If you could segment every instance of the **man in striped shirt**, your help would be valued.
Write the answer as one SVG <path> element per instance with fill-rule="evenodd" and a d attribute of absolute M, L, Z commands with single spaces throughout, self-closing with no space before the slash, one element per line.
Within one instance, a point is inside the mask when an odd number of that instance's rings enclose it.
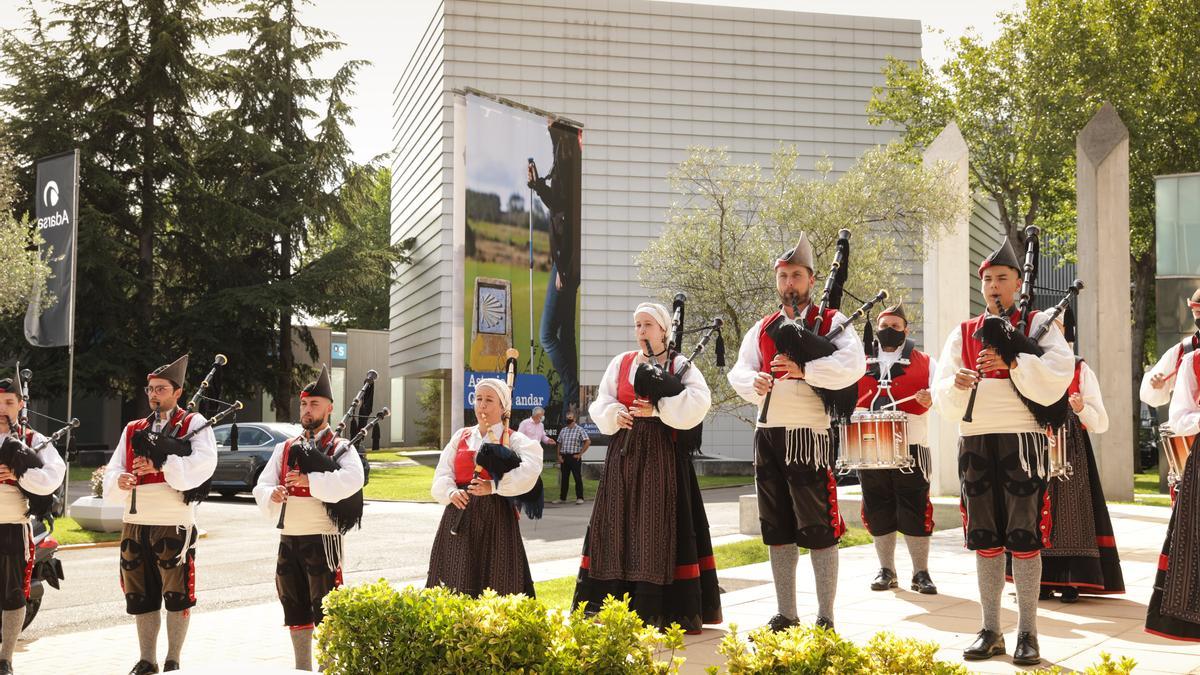
<path fill-rule="evenodd" d="M 560 499 L 553 503 L 558 504 L 566 501 L 570 477 L 574 476 L 575 484 L 576 504 L 584 504 L 581 466 L 583 453 L 590 447 L 590 439 L 586 431 L 576 424 L 576 414 L 574 410 L 569 410 L 566 418 L 567 424 L 559 431 L 557 440 L 558 454 L 558 463 L 560 467 Z"/>

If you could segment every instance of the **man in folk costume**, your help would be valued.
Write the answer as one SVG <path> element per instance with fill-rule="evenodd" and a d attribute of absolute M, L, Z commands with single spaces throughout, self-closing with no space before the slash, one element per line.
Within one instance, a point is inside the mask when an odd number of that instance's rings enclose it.
<path fill-rule="evenodd" d="M 46 446 L 36 453 L 42 464 L 42 468 L 27 468 L 18 480 L 11 467 L 0 463 L 0 611 L 0 623 L 0 675 L 13 673 L 12 662 L 14 649 L 24 624 L 34 558 L 34 551 L 30 517 L 30 501 L 26 494 L 51 495 L 62 483 L 65 473 L 65 465 L 56 448 L 41 434 L 20 424 L 20 412 L 24 405 L 19 372 L 15 378 L 0 379 L 0 440 L 4 443 L 22 443 L 31 450 L 46 442 Z"/>
<path fill-rule="evenodd" d="M 1053 528 L 1050 547 L 1042 552 L 1043 563 L 1041 599 L 1049 599 L 1057 590 L 1061 602 L 1076 603 L 1080 594 L 1098 595 L 1119 594 L 1125 591 L 1122 571 L 1112 526 L 1089 434 L 1106 432 L 1109 422 L 1096 375 L 1082 358 L 1076 358 L 1074 374 L 1068 389 L 1068 399 L 1071 411 L 1064 433 L 1057 436 L 1065 445 L 1065 460 L 1070 464 L 1072 475 L 1067 479 L 1051 480 L 1050 499 L 1053 510 Z"/>
<path fill-rule="evenodd" d="M 1200 462 L 1196 461 L 1197 444 L 1193 442 L 1179 481 L 1174 487 L 1175 499 L 1156 574 L 1145 626 L 1146 632 L 1175 640 L 1200 642 Z M 1185 356 L 1179 370 L 1175 388 L 1171 398 L 1168 424 L 1176 435 L 1193 437 L 1200 434 L 1200 360 L 1194 350 Z"/>
<path fill-rule="evenodd" d="M 959 423 L 959 471 L 966 548 L 975 551 L 983 626 L 974 642 L 963 652 L 966 660 L 981 660 L 1005 653 L 1005 644 L 999 621 L 1001 599 L 1005 582 L 1005 550 L 1011 552 L 1018 604 L 1019 628 L 1013 662 L 1021 666 L 1040 663 L 1036 618 L 1042 563 L 1040 551 L 1049 544 L 1052 523 L 1046 483 L 1048 471 L 1048 438 L 1028 406 L 1048 406 L 1062 399 L 1073 375 L 1074 358 L 1061 333 L 1052 325 L 1040 342 L 1043 356 L 1023 352 L 1007 363 L 996 349 L 984 345 L 975 335 L 985 321 L 1006 321 L 1015 328 L 1021 320 L 1013 309 L 1022 281 L 1020 264 L 1008 239 L 982 263 L 978 271 L 987 308 L 985 314 L 965 322 L 951 331 L 942 350 L 934 386 L 934 401 L 942 415 L 961 420 L 968 405 L 972 388 L 978 388 L 974 418 Z M 1031 335 L 1049 319 L 1045 314 L 1030 312 L 1025 330 Z"/>
<path fill-rule="evenodd" d="M 533 598 L 533 583 L 514 505 L 509 498 L 527 497 L 537 484 L 542 470 L 542 450 L 539 443 L 507 428 L 507 414 L 511 409 L 511 394 L 504 380 L 485 378 L 476 382 L 474 407 L 478 424 L 457 430 L 443 450 L 431 486 L 431 496 L 445 507 L 431 550 L 427 587 L 445 586 L 460 593 L 475 596 L 490 588 L 502 595 L 523 593 Z M 495 456 L 514 454 L 519 463 L 501 476 L 493 476 L 486 470 L 477 471 L 477 456 L 484 450 Z"/>
<path fill-rule="evenodd" d="M 835 352 L 801 366 L 776 349 L 775 335 L 784 322 L 802 322 L 807 329 L 815 326 L 818 310 L 811 297 L 815 283 L 813 250 L 803 233 L 796 246 L 778 257 L 774 265 L 776 287 L 782 309 L 755 323 L 742 339 L 737 362 L 727 375 L 734 390 L 748 402 L 761 407 L 772 391 L 767 419 L 758 423 L 754 437 L 756 485 L 763 541 L 769 546 L 772 573 L 777 592 L 778 612 L 769 622 L 770 629 L 780 631 L 798 623 L 795 582 L 799 546 L 809 548 L 815 577 L 818 600 L 817 625 L 832 629 L 838 567 L 838 542 L 846 527 L 837 507 L 836 480 L 833 473 L 829 414 L 814 387 L 837 391 L 855 385 L 865 372 L 865 356 L 859 335 L 851 328 L 834 337 Z M 818 331 L 821 336 L 847 320 L 839 311 L 826 309 Z M 794 315 L 794 305 L 800 308 L 800 316 Z"/>
<path fill-rule="evenodd" d="M 867 359 L 867 373 L 859 382 L 857 407 L 873 410 L 898 409 L 906 413 L 909 448 L 915 464 L 912 470 L 888 469 L 871 469 L 858 471 L 863 496 L 862 513 L 864 524 L 873 537 L 881 568 L 871 586 L 872 590 L 881 591 L 898 587 L 895 558 L 897 532 L 903 532 L 912 563 L 911 589 L 923 594 L 936 594 L 937 590 L 928 571 L 928 561 L 933 523 L 930 496 L 930 455 L 928 445 L 928 415 L 932 402 L 930 388 L 936 364 L 932 357 L 916 349 L 903 306 L 899 303 L 884 310 L 879 316 L 871 355 Z"/>
<path fill-rule="evenodd" d="M 1197 327 L 1197 331 L 1170 348 L 1161 356 L 1153 368 L 1145 373 L 1141 382 L 1139 394 L 1142 401 L 1152 407 L 1161 407 L 1170 403 L 1177 376 L 1184 358 L 1188 354 L 1200 348 L 1200 289 L 1197 289 L 1186 302 Z"/>
<path fill-rule="evenodd" d="M 146 393 L 153 415 L 127 424 L 115 446 L 104 476 L 104 502 L 124 506 L 120 561 L 120 576 L 128 613 L 135 616 L 141 656 L 130 675 L 159 672 L 156 658 L 157 640 L 160 628 L 160 608 L 165 605 L 168 647 L 164 670 L 177 670 L 180 666 L 180 655 L 189 623 L 190 610 L 195 604 L 195 505 L 185 493 L 201 487 L 211 479 L 217 463 L 215 439 L 211 428 L 203 428 L 207 421 L 198 413 L 188 413 L 177 405 L 183 392 L 188 359 L 187 354 L 147 375 Z M 198 428 L 204 429 L 190 439 L 190 455 L 168 455 L 159 470 L 147 457 L 135 455 L 135 437 L 140 433 L 169 433 L 181 437 Z M 131 504 L 136 494 L 136 514 Z"/>
<path fill-rule="evenodd" d="M 277 444 L 253 491 L 258 506 L 273 524 L 278 522 L 286 503 L 275 574 L 275 583 L 293 645 L 296 670 L 312 670 L 312 631 L 323 619 L 322 601 L 329 592 L 342 584 L 342 530 L 329 512 L 329 508 L 363 490 L 364 481 L 362 460 L 346 439 L 338 438 L 328 423 L 334 400 L 328 369 L 323 365 L 318 379 L 304 387 L 300 394 L 300 411 L 303 436 Z M 304 473 L 289 460 L 292 453 L 314 451 L 333 459 L 338 468 L 331 471 Z"/>

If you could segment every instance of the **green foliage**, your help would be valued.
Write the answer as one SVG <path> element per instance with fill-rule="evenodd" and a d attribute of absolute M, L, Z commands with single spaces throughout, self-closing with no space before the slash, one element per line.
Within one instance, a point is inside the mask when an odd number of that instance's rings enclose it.
<path fill-rule="evenodd" d="M 0 145 L 0 316 L 22 312 L 32 297 L 37 297 L 44 291 L 50 270 L 44 259 L 26 248 L 41 245 L 41 238 L 36 227 L 25 220 L 12 217 L 18 192 L 13 155 L 4 147 Z M 50 250 L 45 259 L 50 259 L 56 254 Z"/>
<path fill-rule="evenodd" d="M 442 418 L 442 393 L 443 379 L 423 379 L 420 385 L 417 401 L 421 411 L 416 420 L 417 436 L 417 443 L 441 448 Z"/>
<path fill-rule="evenodd" d="M 798 626 L 775 634 L 765 627 L 751 631 L 749 643 L 739 637 L 736 626 L 731 626 L 731 630 L 721 641 L 717 651 L 727 659 L 724 668 L 712 667 L 710 673 L 728 673 L 732 675 L 783 674 L 814 674 L 837 673 L 841 675 L 887 673 L 920 673 L 928 675 L 967 675 L 965 666 L 934 660 L 938 647 L 936 643 L 897 638 L 888 633 L 876 634 L 866 646 L 860 647 L 831 631 L 813 626 Z"/>
<path fill-rule="evenodd" d="M 654 656 L 659 649 L 682 649 L 683 633 L 677 626 L 663 633 L 644 625 L 625 601 L 609 599 L 595 616 L 586 617 L 581 610 L 570 614 L 548 611 L 540 601 L 520 595 L 500 597 L 490 590 L 477 600 L 442 588 L 397 590 L 382 579 L 377 583 L 337 589 L 325 598 L 325 619 L 317 631 L 318 659 L 325 673 L 376 673 L 382 675 L 405 673 L 533 673 L 561 674 L 591 672 L 618 673 L 677 673 L 681 658 L 663 662 Z"/>
<path fill-rule="evenodd" d="M 1136 660 L 1129 657 L 1122 657 L 1118 660 L 1114 661 L 1110 654 L 1101 651 L 1099 662 L 1081 671 L 1087 675 L 1132 675 L 1137 664 Z M 1066 672 L 1061 666 L 1056 665 L 1049 668 L 1045 668 L 1034 671 L 1035 673 L 1051 675 L 1059 675 Z"/>
<path fill-rule="evenodd" d="M 774 257 L 794 244 L 801 230 L 807 233 L 815 251 L 818 275 L 823 276 L 831 260 L 838 231 L 846 227 L 853 232 L 847 292 L 868 299 L 883 287 L 895 301 L 905 293 L 896 281 L 907 259 L 921 260 L 923 243 L 936 237 L 968 209 L 967 201 L 956 196 L 945 177 L 946 167 L 925 168 L 911 151 L 896 145 L 869 150 L 845 172 L 837 175 L 829 161 L 818 162 L 814 173 L 799 165 L 795 148 L 782 148 L 774 154 L 771 170 L 733 163 L 725 149 L 692 148 L 690 155 L 668 176 L 679 199 L 671 206 L 663 232 L 637 258 L 641 282 L 665 300 L 682 290 L 688 295 L 689 317 L 724 318 L 727 334 L 737 339 L 779 303 L 771 270 Z M 733 412 L 744 405 L 708 358 L 698 363 L 712 389 L 714 409 Z M 860 304 L 847 296 L 842 305 L 847 314 Z"/>

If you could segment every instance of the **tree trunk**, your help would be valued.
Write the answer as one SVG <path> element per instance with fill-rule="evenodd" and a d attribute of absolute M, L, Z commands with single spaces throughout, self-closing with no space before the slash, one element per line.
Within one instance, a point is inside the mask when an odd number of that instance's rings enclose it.
<path fill-rule="evenodd" d="M 1139 389 L 1141 379 L 1147 363 L 1145 344 L 1146 336 L 1155 317 L 1149 315 L 1150 299 L 1155 292 L 1156 255 L 1152 247 L 1141 259 L 1131 259 L 1131 265 L 1133 281 L 1132 298 L 1132 319 L 1131 374 L 1136 403 L 1133 407 L 1134 423 L 1134 435 L 1133 444 L 1135 455 L 1135 468 L 1141 468 L 1137 458 L 1139 450 L 1137 443 L 1140 426 L 1140 405 L 1136 393 Z"/>

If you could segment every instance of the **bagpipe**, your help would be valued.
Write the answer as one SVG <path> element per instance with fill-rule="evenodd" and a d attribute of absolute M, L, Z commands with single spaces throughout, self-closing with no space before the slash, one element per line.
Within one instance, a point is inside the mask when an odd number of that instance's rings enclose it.
<path fill-rule="evenodd" d="M 239 399 L 229 403 L 205 397 L 205 393 L 210 387 L 219 369 L 227 363 L 227 358 L 221 354 L 217 354 L 210 370 L 186 405 L 184 413 L 177 421 L 162 431 L 153 431 L 152 423 L 159 414 L 159 409 L 152 410 L 145 420 L 146 426 L 133 434 L 131 440 L 134 456 L 148 459 L 159 472 L 168 458 L 172 456 L 188 457 L 192 454 L 191 439 L 204 430 L 220 423 L 227 417 L 242 409 L 243 405 Z M 184 424 L 190 415 L 196 412 L 202 400 L 215 402 L 225 407 L 197 427 L 180 436 Z M 184 503 L 198 503 L 206 499 L 211 489 L 211 477 L 195 488 L 183 491 Z M 137 485 L 131 491 L 130 514 L 137 514 Z"/>
<path fill-rule="evenodd" d="M 25 442 L 24 437 L 29 429 L 26 417 L 26 424 L 18 423 L 14 428 L 10 420 L 11 435 L 0 444 L 0 463 L 8 467 L 17 481 L 17 488 L 26 497 L 29 506 L 26 514 L 45 520 L 51 518 L 56 494 L 41 495 L 33 493 L 20 486 L 19 481 L 29 469 L 41 469 L 45 465 L 38 454 L 46 447 L 59 441 L 71 431 L 79 426 L 79 420 L 75 417 L 65 426 L 59 429 L 32 448 Z"/>
<path fill-rule="evenodd" d="M 834 257 L 822 291 L 820 302 L 811 327 L 800 312 L 799 304 L 794 299 L 792 305 L 792 319 L 788 320 L 783 313 L 765 329 L 774 342 L 778 353 L 785 355 L 800 367 L 812 361 L 829 356 L 837 350 L 833 340 L 875 305 L 887 297 L 887 293 L 881 290 L 873 299 L 866 302 L 844 322 L 831 328 L 825 335 L 819 334 L 827 309 L 839 309 L 848 273 L 851 231 L 842 228 L 839 232 Z M 853 412 L 857 401 L 857 384 L 838 390 L 833 390 L 812 386 L 813 390 L 830 416 L 836 419 L 848 419 Z M 759 423 L 766 423 L 774 387 L 767 392 L 760 412 Z"/>
<path fill-rule="evenodd" d="M 9 419 L 10 435 L 0 443 L 0 463 L 8 467 L 16 479 L 16 487 L 27 498 L 28 506 L 26 514 L 42 520 L 52 520 L 56 495 L 52 493 L 48 495 L 41 495 L 33 493 L 20 486 L 19 481 L 29 469 L 39 469 L 44 467 L 44 463 L 39 456 L 40 452 L 47 447 L 58 442 L 81 424 L 77 418 L 73 418 L 63 426 L 32 448 L 26 441 L 32 441 L 32 428 L 28 421 L 29 403 L 29 384 L 32 378 L 32 371 L 28 369 L 21 370 L 19 362 L 16 368 L 19 374 L 20 397 L 23 403 L 16 421 Z M 44 415 L 48 419 L 54 419 Z"/>
<path fill-rule="evenodd" d="M 1037 275 L 1040 229 L 1032 225 L 1025 230 L 1027 245 L 1022 268 L 1022 280 L 1017 308 L 1018 322 L 1014 328 L 1010 320 L 1011 310 L 998 303 L 998 314 L 986 316 L 973 336 L 1011 367 L 1019 355 L 1025 353 L 1041 356 L 1044 352 L 1039 342 L 1051 328 L 1059 315 L 1068 310 L 1072 301 L 1085 286 L 1077 278 L 1056 305 L 1049 310 L 1047 319 L 1033 334 L 1026 334 L 1032 319 L 1030 308 L 1034 301 Z M 1057 402 L 1044 406 L 1027 398 L 1013 385 L 1014 390 L 1040 426 L 1057 431 L 1066 424 L 1070 409 L 1066 392 Z M 978 387 L 977 383 L 972 389 L 962 420 L 968 423 L 972 422 Z M 968 368 L 974 364 L 963 364 Z"/>
<path fill-rule="evenodd" d="M 497 484 L 505 474 L 517 468 L 521 462 L 520 456 L 504 443 L 505 438 L 496 439 L 489 428 L 488 434 L 475 457 L 475 470 L 473 476 L 477 480 L 485 470 Z M 544 487 L 540 475 L 532 489 L 520 496 L 507 498 L 515 510 L 522 511 L 531 519 L 541 519 L 544 509 Z M 518 350 L 511 348 L 506 351 L 505 381 L 511 395 L 515 384 Z M 458 511 L 450 531 L 453 536 L 458 534 L 468 509 L 464 508 Z M 502 418 L 505 429 L 502 434 L 507 435 L 511 412 L 505 411 Z"/>
<path fill-rule="evenodd" d="M 362 415 L 362 410 L 378 375 L 375 370 L 369 370 L 359 391 L 355 396 L 340 422 L 332 432 L 335 446 L 342 445 L 341 449 L 331 456 L 316 445 L 315 440 L 302 437 L 292 440 L 288 450 L 287 469 L 309 474 L 337 471 L 340 467 L 340 459 L 348 452 L 358 453 L 357 446 L 384 419 L 390 415 L 390 408 L 384 407 L 372 415 Z M 326 513 L 335 524 L 340 535 L 356 527 L 360 527 L 364 508 L 364 491 L 360 489 L 353 494 L 337 502 L 324 502 Z M 284 500 L 277 523 L 277 529 L 283 529 L 285 524 L 287 504 Z M 352 421 L 357 430 L 340 445 L 337 441 L 350 426 Z M 366 475 L 366 460 L 360 458 Z M 360 421 L 365 416 L 365 423 Z"/>
<path fill-rule="evenodd" d="M 648 362 L 637 365 L 634 377 L 634 391 L 637 396 L 648 401 L 657 409 L 662 399 L 678 395 L 684 391 L 683 377 L 715 336 L 716 340 L 714 351 L 716 366 L 720 368 L 725 366 L 725 347 L 722 334 L 723 318 L 715 318 L 712 323 L 688 330 L 684 329 L 684 314 L 686 295 L 680 292 L 674 297 L 671 336 L 668 346 L 668 363 L 672 362 L 676 354 L 682 353 L 683 336 L 693 333 L 704 333 L 679 370 L 674 373 L 654 362 L 652 346 L 646 341 L 645 346 Z M 698 451 L 702 442 L 702 423 L 690 429 L 677 431 L 677 447 L 681 452 L 692 453 Z M 623 454 L 628 444 L 628 434 L 620 450 Z"/>

